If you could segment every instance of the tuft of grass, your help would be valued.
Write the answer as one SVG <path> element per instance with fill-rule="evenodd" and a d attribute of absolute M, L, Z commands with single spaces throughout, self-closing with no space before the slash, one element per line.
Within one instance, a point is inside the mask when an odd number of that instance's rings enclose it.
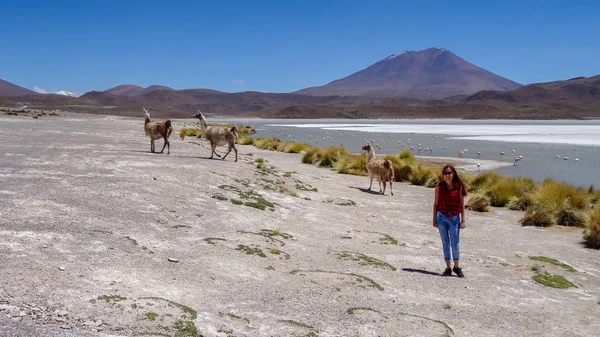
<path fill-rule="evenodd" d="M 575 208 L 571 206 L 568 199 L 566 199 L 561 206 L 554 213 L 554 220 L 557 225 L 577 227 L 585 227 L 587 215 L 585 211 Z"/>
<path fill-rule="evenodd" d="M 444 309 L 452 309 L 452 305 L 447 303 L 445 304 L 444 305 Z"/>
<path fill-rule="evenodd" d="M 573 187 L 562 182 L 558 183 L 550 179 L 546 179 L 533 195 L 534 204 L 547 206 L 548 209 L 555 210 L 563 206 L 565 200 L 568 200 L 568 205 L 576 209 L 585 210 L 589 209 L 590 203 L 590 196 L 585 189 Z"/>
<path fill-rule="evenodd" d="M 583 233 L 583 238 L 587 245 L 594 248 L 600 248 L 600 206 L 597 205 L 589 212 L 589 216 L 587 218 L 585 231 L 584 229 Z"/>
<path fill-rule="evenodd" d="M 265 162 L 264 158 L 260 157 L 255 159 L 255 163 L 263 163 Z"/>
<path fill-rule="evenodd" d="M 489 197 L 483 195 L 478 193 L 475 193 L 471 195 L 470 196 L 466 204 L 465 203 L 465 208 L 471 210 L 478 212 L 488 212 L 489 210 L 490 202 Z"/>
<path fill-rule="evenodd" d="M 473 192 L 481 190 L 485 190 L 489 186 L 494 184 L 502 178 L 498 173 L 490 171 L 479 174 L 472 179 L 469 184 L 469 192 Z"/>
<path fill-rule="evenodd" d="M 553 225 L 552 212 L 548 208 L 537 205 L 533 205 L 527 209 L 523 217 L 520 221 L 523 226 L 530 226 L 547 227 Z"/>
<path fill-rule="evenodd" d="M 540 274 L 537 274 L 533 276 L 533 280 L 537 282 L 546 286 L 561 289 L 566 289 L 571 287 L 575 287 L 575 285 L 566 279 L 562 276 L 558 275 Z"/>
<path fill-rule="evenodd" d="M 538 261 L 549 263 L 560 267 L 570 272 L 576 272 L 576 270 L 572 267 L 555 259 L 542 256 L 529 256 L 530 261 L 531 260 Z"/>
<path fill-rule="evenodd" d="M 412 170 L 412 172 L 409 177 L 409 180 L 412 185 L 416 185 L 421 186 L 425 185 L 431 178 L 435 178 L 437 176 L 436 175 L 431 168 L 420 165 L 416 165 L 418 166 Z"/>
<path fill-rule="evenodd" d="M 359 155 L 348 155 L 340 159 L 336 164 L 336 169 L 338 173 L 345 174 L 357 175 L 362 176 L 369 174 L 366 169 L 366 156 L 364 153 Z"/>
<path fill-rule="evenodd" d="M 159 315 L 156 313 L 152 312 L 149 312 L 145 313 L 145 315 L 149 320 L 154 321 Z"/>
<path fill-rule="evenodd" d="M 514 210 L 523 211 L 527 210 L 527 208 L 533 205 L 533 202 L 531 194 L 527 193 L 525 194 L 520 195 L 522 196 L 514 196 L 510 198 L 508 204 L 506 205 L 509 210 Z"/>
<path fill-rule="evenodd" d="M 241 137 L 238 139 L 238 143 L 242 145 L 254 145 L 254 138 L 250 137 Z"/>
<path fill-rule="evenodd" d="M 411 166 L 416 164 L 417 162 L 416 157 L 408 150 L 404 150 L 399 154 L 399 158 L 405 162 L 406 164 L 411 165 Z"/>

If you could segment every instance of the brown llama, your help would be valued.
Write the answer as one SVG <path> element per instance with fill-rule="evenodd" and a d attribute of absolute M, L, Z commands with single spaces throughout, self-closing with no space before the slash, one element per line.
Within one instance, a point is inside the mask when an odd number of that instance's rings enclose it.
<path fill-rule="evenodd" d="M 163 153 L 165 146 L 168 150 L 168 154 L 170 154 L 170 143 L 168 139 L 173 131 L 170 119 L 163 122 L 152 122 L 150 118 L 149 110 L 143 108 L 145 115 L 145 120 L 144 127 L 146 135 L 150 137 L 151 143 L 151 152 L 154 153 L 155 151 L 155 145 L 154 141 L 161 138 L 164 138 L 164 144 L 162 149 L 159 153 Z"/>
<path fill-rule="evenodd" d="M 392 183 L 394 179 L 394 171 L 392 162 L 390 160 L 376 159 L 374 151 L 371 145 L 369 144 L 363 146 L 361 150 L 367 151 L 367 169 L 370 178 L 370 182 L 369 191 L 372 187 L 372 182 L 374 178 L 378 178 L 380 190 L 380 194 L 385 194 L 386 185 L 386 181 L 389 181 L 391 195 L 393 196 Z M 381 185 L 383 182 L 383 191 Z"/>
<path fill-rule="evenodd" d="M 211 155 L 208 159 L 212 159 L 214 154 L 221 158 L 221 156 L 216 152 L 216 146 L 228 145 L 228 151 L 222 158 L 224 160 L 233 148 L 235 152 L 235 163 L 238 159 L 238 151 L 235 145 L 236 140 L 238 137 L 238 130 L 235 125 L 231 128 L 215 126 L 211 126 L 209 127 L 205 118 L 202 113 L 198 110 L 200 112 L 192 117 L 200 119 L 200 126 L 203 136 L 211 143 Z"/>

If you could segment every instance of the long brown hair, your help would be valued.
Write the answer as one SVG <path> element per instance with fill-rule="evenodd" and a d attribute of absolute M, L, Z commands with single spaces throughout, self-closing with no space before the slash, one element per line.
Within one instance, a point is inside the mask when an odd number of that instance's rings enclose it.
<path fill-rule="evenodd" d="M 463 196 L 466 196 L 468 193 L 466 184 L 461 180 L 456 170 L 453 166 L 448 164 L 442 169 L 442 173 L 439 178 L 439 183 L 445 182 L 444 178 L 443 177 L 443 172 L 449 169 L 453 172 L 453 176 L 452 180 L 453 184 L 455 184 L 460 187 L 462 187 L 462 192 L 461 192 Z"/>

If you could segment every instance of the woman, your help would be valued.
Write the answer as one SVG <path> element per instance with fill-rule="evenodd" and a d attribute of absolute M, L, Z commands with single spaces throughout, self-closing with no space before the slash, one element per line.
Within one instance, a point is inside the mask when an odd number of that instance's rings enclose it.
<path fill-rule="evenodd" d="M 435 199 L 433 211 L 433 226 L 438 228 L 442 240 L 444 257 L 446 264 L 446 268 L 442 275 L 445 276 L 451 276 L 453 271 L 459 277 L 465 277 L 459 264 L 460 255 L 459 250 L 459 239 L 460 229 L 466 228 L 464 213 L 464 198 L 467 194 L 467 188 L 458 175 L 455 169 L 452 165 L 446 165 L 442 171 L 442 175 L 438 183 L 435 188 Z M 454 268 L 450 269 L 451 263 L 451 256 L 454 261 Z"/>

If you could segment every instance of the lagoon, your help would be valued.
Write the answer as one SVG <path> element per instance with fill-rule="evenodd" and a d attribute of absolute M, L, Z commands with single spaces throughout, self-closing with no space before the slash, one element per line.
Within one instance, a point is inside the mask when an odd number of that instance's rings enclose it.
<path fill-rule="evenodd" d="M 600 186 L 600 178 L 598 174 L 600 163 L 600 120 L 559 120 L 553 121 L 492 120 L 423 119 L 399 120 L 386 119 L 368 120 L 320 120 L 270 120 L 257 119 L 245 121 L 257 130 L 257 136 L 276 137 L 282 140 L 293 140 L 323 147 L 330 146 L 343 146 L 351 152 L 358 153 L 366 140 L 380 145 L 376 149 L 377 154 L 397 154 L 409 148 L 417 156 L 427 156 L 423 149 L 432 148 L 432 156 L 454 158 L 458 156 L 459 151 L 466 149 L 463 157 L 501 161 L 511 165 L 491 169 L 503 175 L 517 177 L 530 177 L 540 182 L 548 178 L 587 188 L 591 185 Z M 523 160 L 512 166 L 516 156 L 523 156 Z"/>

